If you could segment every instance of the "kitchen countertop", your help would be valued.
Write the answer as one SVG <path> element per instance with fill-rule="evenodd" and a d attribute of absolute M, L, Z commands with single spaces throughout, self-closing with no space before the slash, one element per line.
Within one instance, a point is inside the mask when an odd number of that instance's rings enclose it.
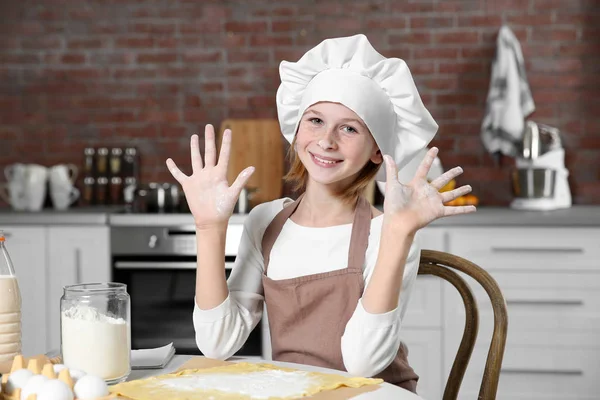
<path fill-rule="evenodd" d="M 74 208 L 64 211 L 57 211 L 50 209 L 45 209 L 39 212 L 30 212 L 16 211 L 5 208 L 0 209 L 0 225 L 99 225 L 122 226 L 160 226 L 171 225 L 176 226 L 193 225 L 191 214 L 132 214 L 124 213 L 121 207 L 86 207 L 84 208 Z M 476 213 L 472 214 L 443 218 L 433 222 L 431 226 L 437 227 L 450 226 L 521 226 L 536 227 L 553 226 L 600 227 L 600 205 L 576 205 L 568 209 L 548 211 L 527 211 L 515 210 L 505 207 L 480 207 Z M 233 215 L 230 220 L 230 224 L 242 224 L 248 215 Z"/>

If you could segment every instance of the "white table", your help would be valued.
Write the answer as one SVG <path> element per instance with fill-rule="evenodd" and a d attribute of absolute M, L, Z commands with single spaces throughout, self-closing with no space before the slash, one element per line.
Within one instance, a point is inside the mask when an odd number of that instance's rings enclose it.
<path fill-rule="evenodd" d="M 409 391 L 387 383 L 382 383 L 377 390 L 361 394 L 352 398 L 355 400 L 387 400 L 391 399 L 400 400 L 423 400 L 422 398 Z M 127 380 L 129 381 L 146 377 L 174 372 L 192 357 L 185 355 L 175 355 L 166 367 L 161 369 L 133 370 Z M 256 358 L 249 358 L 233 357 L 227 361 L 238 362 L 266 362 L 277 366 L 286 367 L 309 371 L 328 373 L 333 373 L 346 376 L 352 376 L 346 372 L 305 365 L 273 361 L 269 360 L 263 360 Z"/>

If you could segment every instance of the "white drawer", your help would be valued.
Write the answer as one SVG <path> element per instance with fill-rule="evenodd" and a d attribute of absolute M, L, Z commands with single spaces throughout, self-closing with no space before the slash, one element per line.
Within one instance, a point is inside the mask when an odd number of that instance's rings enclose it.
<path fill-rule="evenodd" d="M 597 399 L 600 391 L 600 381 L 597 377 L 600 373 L 600 347 L 569 346 L 559 343 L 551 345 L 533 345 L 529 344 L 517 345 L 510 343 L 505 353 L 498 390 L 498 399 Z M 485 363 L 486 349 L 477 348 L 474 352 L 462 385 L 459 398 L 476 398 L 480 385 Z"/>
<path fill-rule="evenodd" d="M 600 332 L 600 274 L 596 273 L 519 272 L 493 271 L 492 275 L 499 285 L 506 300 L 509 318 L 509 336 L 516 331 L 539 332 Z M 493 313 L 488 295 L 475 281 L 468 278 L 467 281 L 475 293 L 481 321 L 492 321 Z M 448 290 L 446 305 L 447 313 L 456 317 L 447 319 L 450 325 L 459 325 L 464 323 L 464 307 L 458 294 Z M 486 328 L 492 325 L 483 323 L 480 327 L 480 335 L 491 336 L 491 330 L 487 333 Z"/>
<path fill-rule="evenodd" d="M 442 280 L 437 277 L 429 275 L 419 275 L 416 280 L 403 321 L 402 326 L 408 328 L 441 328 L 442 324 Z"/>
<path fill-rule="evenodd" d="M 460 228 L 452 229 L 449 233 L 449 252 L 467 259 L 490 271 L 497 270 L 545 270 L 567 271 L 587 270 L 600 271 L 600 247 L 598 243 L 600 236 L 600 229 L 590 228 L 500 228 Z"/>

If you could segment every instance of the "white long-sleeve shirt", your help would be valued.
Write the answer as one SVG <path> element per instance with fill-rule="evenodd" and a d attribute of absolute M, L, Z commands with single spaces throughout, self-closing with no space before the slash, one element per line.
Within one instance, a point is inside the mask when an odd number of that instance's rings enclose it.
<path fill-rule="evenodd" d="M 262 317 L 264 300 L 262 282 L 264 263 L 262 252 L 262 238 L 265 230 L 277 213 L 283 209 L 284 202 L 292 199 L 280 199 L 258 205 L 250 212 L 245 222 L 237 257 L 228 281 L 229 295 L 221 304 L 212 309 L 202 310 L 195 304 L 193 320 L 198 348 L 209 358 L 226 359 L 239 350 Z M 385 369 L 396 356 L 401 340 L 401 324 L 418 271 L 420 248 L 417 234 L 407 257 L 398 307 L 386 313 L 372 314 L 364 309 L 360 299 L 341 339 L 341 348 L 344 364 L 349 373 L 359 376 L 373 376 Z M 346 268 L 352 228 L 352 224 L 316 228 L 300 226 L 288 218 L 272 249 L 267 274 L 270 279 L 277 280 L 292 278 Z M 363 267 L 363 275 L 366 288 L 373 273 L 378 254 L 383 219 L 382 215 L 372 218 L 368 246 Z"/>

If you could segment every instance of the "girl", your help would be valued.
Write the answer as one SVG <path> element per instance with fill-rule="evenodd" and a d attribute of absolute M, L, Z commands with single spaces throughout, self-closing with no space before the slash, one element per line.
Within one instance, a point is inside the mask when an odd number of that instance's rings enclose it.
<path fill-rule="evenodd" d="M 296 201 L 286 198 L 258 205 L 248 215 L 235 264 L 229 280 L 225 280 L 224 259 L 225 239 L 228 222 L 240 192 L 254 171 L 253 167 L 245 168 L 230 187 L 226 179 L 231 137 L 229 129 L 223 133 L 221 152 L 217 159 L 214 128 L 206 125 L 204 164 L 200 158 L 197 134 L 191 137 L 192 176 L 185 176 L 169 158 L 166 165 L 184 190 L 196 225 L 198 259 L 195 306 L 193 317 L 198 347 L 208 357 L 224 359 L 234 355 L 263 316 L 263 300 L 266 304 L 272 343 L 273 359 L 338 369 L 362 376 L 376 376 L 415 392 L 418 377 L 407 363 L 407 349 L 401 342 L 401 323 L 418 270 L 420 250 L 416 236 L 419 230 L 438 218 L 475 211 L 474 206 L 448 207 L 443 204 L 471 191 L 468 185 L 443 194 L 437 191 L 462 172 L 461 167 L 453 168 L 428 184 L 426 176 L 437 153 L 436 147 L 429 150 L 412 181 L 405 185 L 398 182 L 397 171 L 429 143 L 438 126 L 423 105 L 406 64 L 402 60 L 384 57 L 375 51 L 363 34 L 351 37 L 326 40 L 308 52 L 297 63 L 281 62 L 280 73 L 282 82 L 277 93 L 278 115 L 282 132 L 290 144 L 291 168 L 287 176 L 302 193 Z M 366 201 L 362 192 L 373 178 L 385 183 L 383 214 Z"/>

